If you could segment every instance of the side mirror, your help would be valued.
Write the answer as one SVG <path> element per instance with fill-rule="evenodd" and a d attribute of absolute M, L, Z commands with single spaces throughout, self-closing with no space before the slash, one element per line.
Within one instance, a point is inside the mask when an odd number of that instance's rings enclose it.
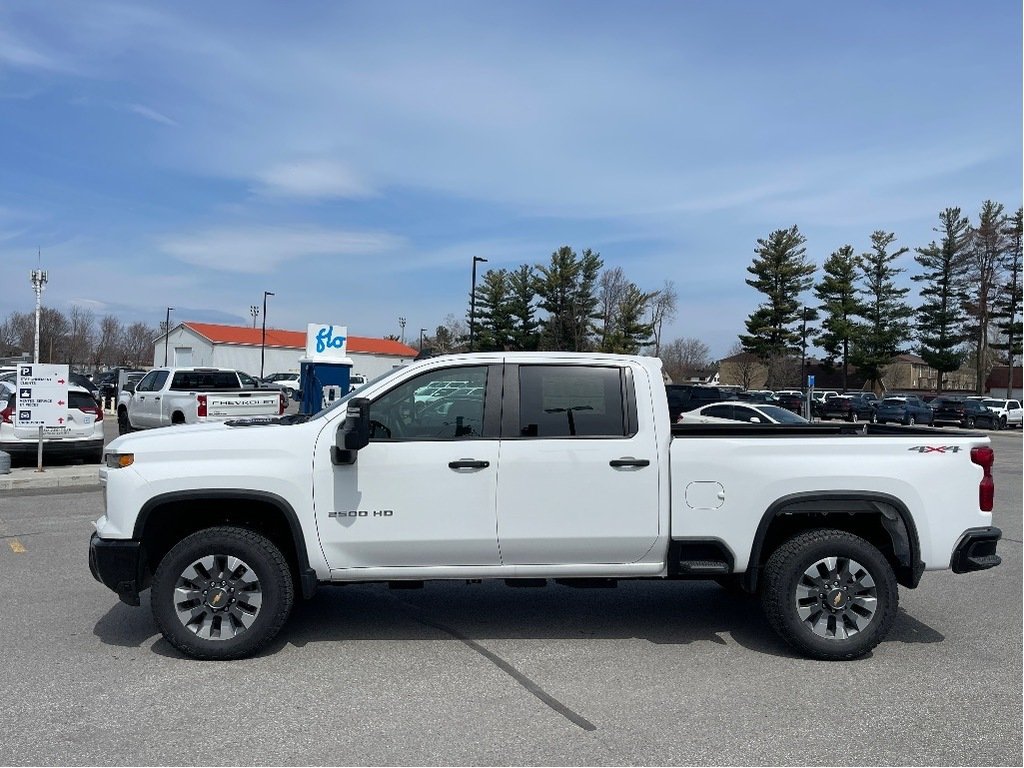
<path fill-rule="evenodd" d="M 370 422 L 369 415 L 370 401 L 366 398 L 354 398 L 347 403 L 346 419 L 338 429 L 336 437 L 336 444 L 332 449 L 332 462 L 336 465 L 349 465 L 355 463 L 358 451 L 368 445 L 370 433 Z"/>
<path fill-rule="evenodd" d="M 124 391 L 126 391 L 130 393 L 130 394 L 134 394 L 136 386 L 135 384 L 131 383 L 127 383 L 124 387 Z"/>

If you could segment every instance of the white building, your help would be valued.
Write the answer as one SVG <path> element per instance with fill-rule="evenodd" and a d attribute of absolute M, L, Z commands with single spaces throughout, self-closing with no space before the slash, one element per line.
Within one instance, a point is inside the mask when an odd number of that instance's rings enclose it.
<path fill-rule="evenodd" d="M 171 366 L 205 366 L 238 369 L 258 378 L 261 368 L 262 329 L 209 323 L 182 322 L 154 342 L 154 366 Z M 369 379 L 412 361 L 417 353 L 415 349 L 394 340 L 352 336 L 347 338 L 347 355 L 353 362 L 352 374 L 363 374 Z M 262 374 L 300 371 L 299 360 L 305 356 L 306 332 L 267 328 Z"/>

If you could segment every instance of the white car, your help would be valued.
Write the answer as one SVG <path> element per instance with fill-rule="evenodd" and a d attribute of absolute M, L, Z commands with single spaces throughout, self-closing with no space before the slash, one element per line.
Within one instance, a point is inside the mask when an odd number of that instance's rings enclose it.
<path fill-rule="evenodd" d="M 680 415 L 677 423 L 714 423 L 720 421 L 734 421 L 769 424 L 807 424 L 807 420 L 801 416 L 779 406 L 767 404 L 758 404 L 739 401 L 732 401 L 709 404 Z"/>
<path fill-rule="evenodd" d="M 103 411 L 96 399 L 83 387 L 71 384 L 68 391 L 68 416 L 66 426 L 46 428 L 44 432 L 44 457 L 58 454 L 82 458 L 89 462 L 102 463 L 104 444 Z M 0 400 L 0 449 L 12 455 L 36 456 L 38 448 L 38 428 L 16 428 L 15 423 L 16 394 L 12 393 Z"/>
<path fill-rule="evenodd" d="M 998 426 L 1001 429 L 1008 427 L 1021 427 L 1024 422 L 1024 411 L 1019 400 L 1012 400 L 992 398 L 987 398 L 982 400 L 982 405 L 997 414 L 999 418 Z"/>
<path fill-rule="evenodd" d="M 300 374 L 296 372 L 278 373 L 271 374 L 263 378 L 263 383 L 283 390 L 287 390 L 292 393 L 299 391 L 300 387 Z"/>

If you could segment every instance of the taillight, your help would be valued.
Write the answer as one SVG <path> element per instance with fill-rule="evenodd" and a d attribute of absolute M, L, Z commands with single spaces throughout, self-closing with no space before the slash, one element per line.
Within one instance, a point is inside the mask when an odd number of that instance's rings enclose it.
<path fill-rule="evenodd" d="M 0 411 L 0 421 L 7 423 L 13 423 L 12 419 L 14 412 L 14 408 L 12 405 L 8 405 L 7 407 Z"/>
<path fill-rule="evenodd" d="M 103 410 L 98 406 L 82 406 L 78 408 L 84 413 L 89 413 L 95 415 L 95 421 L 103 421 Z"/>
<path fill-rule="evenodd" d="M 983 477 L 979 485 L 979 503 L 981 511 L 992 511 L 994 506 L 994 479 L 991 472 L 994 461 L 994 452 L 992 448 L 987 446 L 971 448 L 971 461 L 983 468 Z"/>
<path fill-rule="evenodd" d="M 197 413 L 198 417 L 206 417 L 208 414 L 207 395 L 203 394 L 199 394 L 197 397 L 198 409 Z"/>
<path fill-rule="evenodd" d="M 287 406 L 287 398 L 284 392 L 280 392 L 279 395 L 279 415 L 283 415 L 285 413 Z"/>

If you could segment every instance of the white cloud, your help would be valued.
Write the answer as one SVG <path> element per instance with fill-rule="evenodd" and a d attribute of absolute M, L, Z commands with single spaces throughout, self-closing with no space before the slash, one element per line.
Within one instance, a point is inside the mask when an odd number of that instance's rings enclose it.
<path fill-rule="evenodd" d="M 317 159 L 292 162 L 275 165 L 259 176 L 260 191 L 272 196 L 311 198 L 352 198 L 365 197 L 373 194 L 373 190 L 348 167 L 342 163 L 329 159 Z"/>
<path fill-rule="evenodd" d="M 160 245 L 161 251 L 181 261 L 214 270 L 244 273 L 269 273 L 286 262 L 307 257 L 328 256 L 368 257 L 395 249 L 403 243 L 402 239 L 386 233 L 333 230 L 309 227 L 261 227 L 257 226 L 210 230 L 196 235 L 174 237 L 164 240 Z"/>

